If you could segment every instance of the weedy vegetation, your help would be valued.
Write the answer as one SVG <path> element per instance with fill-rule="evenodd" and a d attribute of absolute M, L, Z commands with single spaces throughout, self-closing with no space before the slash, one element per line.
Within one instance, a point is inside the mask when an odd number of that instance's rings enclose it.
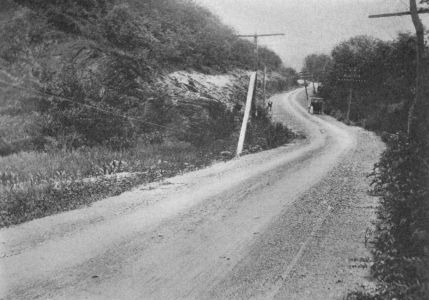
<path fill-rule="evenodd" d="M 231 158 L 235 148 L 241 112 L 230 107 L 245 101 L 246 86 L 238 79 L 230 99 L 215 99 L 209 95 L 198 94 L 195 86 L 189 86 L 189 91 L 196 92 L 192 98 L 186 93 L 174 94 L 159 79 L 172 72 L 180 70 L 210 74 L 224 74 L 238 69 L 247 70 L 253 68 L 253 43 L 236 37 L 234 31 L 220 22 L 218 18 L 192 1 L 164 0 L 93 0 L 89 1 L 43 0 L 4 0 L 0 9 L 0 36 L 0 167 L 0 227 L 9 226 L 56 213 L 81 207 L 108 196 L 116 195 L 142 183 L 158 180 L 207 165 L 214 161 Z M 278 146 L 293 138 L 293 134 L 282 125 L 273 125 L 265 114 L 261 114 L 249 132 L 246 151 L 251 152 Z M 273 51 L 262 47 L 260 51 L 260 63 L 284 77 L 269 81 L 268 92 L 283 90 L 294 85 L 296 73 L 293 69 L 283 67 L 281 60 Z M 269 139 L 262 136 L 269 131 Z"/>

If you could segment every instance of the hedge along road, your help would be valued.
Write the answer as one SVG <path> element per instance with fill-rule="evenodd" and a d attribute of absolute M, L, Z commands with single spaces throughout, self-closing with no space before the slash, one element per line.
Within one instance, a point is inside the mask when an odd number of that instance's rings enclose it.
<path fill-rule="evenodd" d="M 347 289 L 362 283 L 363 274 L 345 270 L 352 259 L 360 255 L 367 255 L 364 249 L 362 235 L 371 216 L 367 211 L 368 203 L 363 203 L 350 213 L 337 211 L 345 193 L 361 194 L 365 197 L 365 186 L 349 192 L 346 185 L 353 183 L 354 188 L 365 181 L 364 173 L 370 170 L 383 146 L 375 136 L 361 129 L 348 127 L 327 116 L 310 116 L 298 102 L 303 96 L 303 88 L 272 97 L 274 118 L 304 132 L 308 137 L 276 149 L 247 156 L 224 163 L 218 163 L 208 168 L 178 176 L 163 182 L 154 183 L 96 203 L 90 207 L 36 220 L 14 227 L 0 230 L 0 298 L 11 299 L 47 298 L 52 299 L 234 299 L 263 298 L 311 299 L 315 295 L 331 298 L 345 293 Z M 297 276 L 299 269 L 307 263 L 307 276 Z M 335 275 L 345 271 L 341 284 L 333 282 Z M 345 245 L 349 245 L 352 249 L 340 250 Z M 319 241 L 329 241 L 329 245 L 325 246 Z M 330 239 L 341 234 L 341 239 Z M 351 163 L 358 168 L 346 167 Z"/>

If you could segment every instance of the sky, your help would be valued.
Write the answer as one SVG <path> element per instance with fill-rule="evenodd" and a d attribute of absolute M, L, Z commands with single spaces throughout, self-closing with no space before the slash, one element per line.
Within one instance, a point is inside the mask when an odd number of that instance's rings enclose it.
<path fill-rule="evenodd" d="M 413 32 L 414 28 L 411 21 L 410 16 L 370 19 L 367 15 L 409 10 L 408 0 L 194 0 L 199 4 L 206 7 L 221 18 L 223 22 L 235 29 L 238 34 L 271 33 L 284 33 L 286 36 L 261 38 L 259 43 L 275 51 L 282 59 L 285 65 L 300 69 L 306 55 L 314 53 L 329 53 L 336 44 L 353 36 L 364 34 L 369 35 L 385 40 L 392 40 L 400 32 Z M 425 26 L 429 28 L 429 15 L 421 15 Z"/>

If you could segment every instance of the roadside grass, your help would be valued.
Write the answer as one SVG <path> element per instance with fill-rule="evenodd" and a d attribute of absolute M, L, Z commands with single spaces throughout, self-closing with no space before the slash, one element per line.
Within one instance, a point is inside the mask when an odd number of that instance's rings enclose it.
<path fill-rule="evenodd" d="M 80 207 L 109 196 L 117 195 L 138 185 L 176 175 L 180 172 L 193 170 L 208 165 L 212 158 L 205 150 L 186 145 L 146 145 L 122 151 L 115 151 L 100 147 L 47 153 L 29 152 L 23 152 L 6 157 L 0 159 L 0 227 L 8 226 Z"/>
<path fill-rule="evenodd" d="M 118 173 L 123 172 L 141 172 L 147 169 L 161 161 L 167 160 L 175 164 L 180 164 L 184 162 L 193 160 L 200 161 L 197 157 L 199 154 L 196 148 L 188 144 L 165 145 L 138 145 L 132 148 L 117 151 L 103 147 L 96 147 L 92 148 L 86 147 L 75 150 L 63 150 L 44 152 L 22 152 L 5 157 L 0 158 L 0 170 L 2 170 L 3 177 L 12 177 L 12 182 L 24 182 L 38 184 L 46 182 L 53 179 L 57 181 L 63 181 L 67 180 L 71 181 L 85 178 Z"/>
<path fill-rule="evenodd" d="M 123 150 L 114 150 L 104 147 L 86 147 L 73 150 L 59 150 L 44 152 L 22 152 L 0 158 L 0 228 L 18 224 L 57 213 L 79 208 L 110 196 L 118 195 L 139 185 L 159 180 L 207 166 L 216 161 L 232 159 L 238 137 L 235 132 L 230 137 L 212 142 L 208 145 L 197 147 L 189 143 L 174 141 L 168 141 L 158 145 L 142 144 Z M 260 113 L 259 117 L 249 129 L 245 153 L 251 153 L 274 148 L 289 142 L 296 137 L 294 133 L 281 124 L 273 124 L 265 114 Z"/>

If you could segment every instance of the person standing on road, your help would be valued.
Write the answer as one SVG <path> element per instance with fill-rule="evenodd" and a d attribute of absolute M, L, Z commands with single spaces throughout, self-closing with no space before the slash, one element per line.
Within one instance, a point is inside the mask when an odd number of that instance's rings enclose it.
<path fill-rule="evenodd" d="M 271 100 L 269 100 L 267 105 L 267 109 L 270 113 L 272 111 L 272 107 L 273 103 Z"/>

